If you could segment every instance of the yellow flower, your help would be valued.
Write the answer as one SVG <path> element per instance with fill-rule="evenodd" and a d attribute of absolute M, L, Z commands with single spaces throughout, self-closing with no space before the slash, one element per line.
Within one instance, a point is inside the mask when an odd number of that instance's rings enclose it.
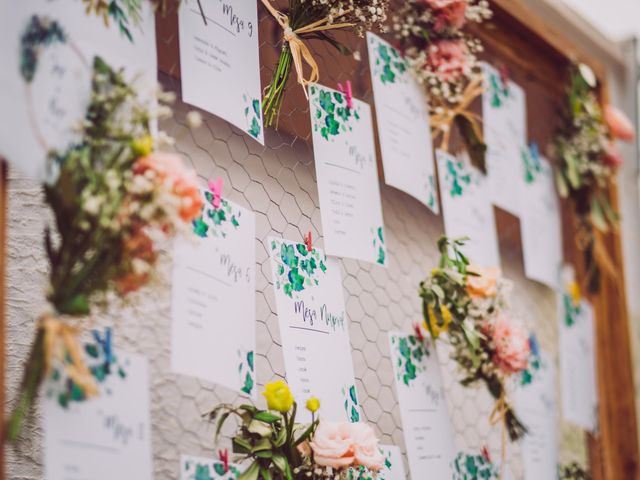
<path fill-rule="evenodd" d="M 576 306 L 580 303 L 581 299 L 581 291 L 579 283 L 575 281 L 571 281 L 567 286 L 567 291 L 571 297 L 574 304 Z"/>
<path fill-rule="evenodd" d="M 314 413 L 318 411 L 320 407 L 320 401 L 316 397 L 312 397 L 308 399 L 306 403 L 306 407 L 310 412 Z"/>
<path fill-rule="evenodd" d="M 143 157 L 149 155 L 153 150 L 153 139 L 150 135 L 146 135 L 131 142 L 131 147 L 135 155 L 139 157 Z"/>
<path fill-rule="evenodd" d="M 431 331 L 434 337 L 434 338 L 438 338 L 441 334 L 447 331 L 452 320 L 452 316 L 450 310 L 445 306 L 440 306 L 440 310 L 443 322 L 442 326 L 438 325 L 438 320 L 435 314 L 433 307 L 429 304 L 428 311 L 429 317 L 429 321 L 431 328 L 429 330 L 429 326 L 425 320 L 424 327 L 427 331 Z"/>
<path fill-rule="evenodd" d="M 265 391 L 261 394 L 266 398 L 267 404 L 269 409 L 284 413 L 288 412 L 291 408 L 294 402 L 294 398 L 287 384 L 282 380 L 278 380 L 273 382 L 272 382 L 265 385 Z"/>

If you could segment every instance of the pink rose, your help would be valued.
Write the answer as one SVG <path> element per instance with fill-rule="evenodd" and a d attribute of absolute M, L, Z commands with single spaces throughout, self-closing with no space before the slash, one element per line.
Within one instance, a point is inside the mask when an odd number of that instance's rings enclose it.
<path fill-rule="evenodd" d="M 621 166 L 624 162 L 623 157 L 620 151 L 617 147 L 613 142 L 609 142 L 606 147 L 606 150 L 604 156 L 604 163 L 612 167 L 617 168 Z"/>
<path fill-rule="evenodd" d="M 604 111 L 604 118 L 607 125 L 613 138 L 622 140 L 626 142 L 630 142 L 634 140 L 635 136 L 635 129 L 632 123 L 624 113 L 618 109 L 607 104 Z"/>
<path fill-rule="evenodd" d="M 457 3 L 467 3 L 463 0 L 422 0 L 422 4 L 423 3 L 430 7 L 434 9 L 442 9 L 448 7 Z"/>
<path fill-rule="evenodd" d="M 429 47 L 428 58 L 428 65 L 441 80 L 446 82 L 459 80 L 468 68 L 468 50 L 463 40 L 440 40 L 435 42 Z"/>
<path fill-rule="evenodd" d="M 530 347 L 529 338 L 522 328 L 518 325 L 506 314 L 501 314 L 489 328 L 495 351 L 493 360 L 502 371 L 508 375 L 518 373 L 527 367 L 530 353 Z"/>
<path fill-rule="evenodd" d="M 498 281 L 502 275 L 500 269 L 496 267 L 485 268 L 475 265 L 471 265 L 468 267 L 468 271 L 476 275 L 467 275 L 467 291 L 472 298 L 482 298 L 495 297 L 498 292 Z"/>
<path fill-rule="evenodd" d="M 373 430 L 368 424 L 362 423 L 353 423 L 351 427 L 354 442 L 353 447 L 355 458 L 355 464 L 366 468 L 370 470 L 379 470 L 383 468 L 385 459 L 378 446 L 379 441 Z"/>
<path fill-rule="evenodd" d="M 435 14 L 435 23 L 434 27 L 437 32 L 441 32 L 447 28 L 461 29 L 466 23 L 467 2 L 462 0 L 463 1 L 454 2 L 433 13 Z"/>
<path fill-rule="evenodd" d="M 346 423 L 324 422 L 320 422 L 314 434 L 313 439 L 309 444 L 314 454 L 314 459 L 317 465 L 335 468 L 343 468 L 352 465 L 354 461 L 353 444 L 353 432 L 350 424 Z"/>

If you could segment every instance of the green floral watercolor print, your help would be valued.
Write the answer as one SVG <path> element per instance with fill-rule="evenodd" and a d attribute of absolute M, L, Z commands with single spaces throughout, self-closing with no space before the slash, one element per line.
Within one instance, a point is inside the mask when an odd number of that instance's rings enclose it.
<path fill-rule="evenodd" d="M 276 273 L 275 284 L 276 290 L 282 289 L 285 294 L 291 298 L 295 293 L 303 291 L 306 288 L 319 285 L 320 276 L 325 273 L 327 269 L 326 262 L 326 256 L 321 256 L 317 249 L 308 250 L 305 244 L 284 242 L 273 240 L 271 243 L 271 249 L 273 258 L 276 263 Z"/>
<path fill-rule="evenodd" d="M 183 466 L 185 475 L 180 478 L 186 478 L 190 480 L 236 480 L 241 474 L 240 470 L 231 463 L 227 472 L 225 472 L 224 463 L 217 461 L 206 462 L 189 459 L 185 461 Z"/>
<path fill-rule="evenodd" d="M 375 57 L 374 64 L 374 70 L 373 75 L 380 78 L 380 81 L 384 84 L 395 84 L 400 79 L 405 79 L 404 74 L 407 70 L 407 62 L 396 49 L 376 37 L 370 36 L 369 40 L 372 46 Z"/>
<path fill-rule="evenodd" d="M 127 38 L 133 44 L 133 37 L 130 29 L 132 24 L 139 24 L 141 19 L 142 7 L 143 0 L 110 0 L 107 9 L 108 16 L 116 23 L 121 34 Z M 90 0 L 84 0 L 86 4 Z"/>
<path fill-rule="evenodd" d="M 382 471 L 373 472 L 362 465 L 358 467 L 351 467 L 348 471 L 346 477 L 347 480 L 384 480 L 387 478 Z M 384 470 L 391 471 L 391 467 L 390 454 L 386 458 L 385 463 Z M 379 450 L 381 454 L 385 455 L 383 450 Z"/>
<path fill-rule="evenodd" d="M 563 294 L 564 314 L 564 322 L 567 327 L 573 327 L 576 323 L 582 313 L 582 309 L 581 304 L 575 305 L 571 295 L 566 293 Z"/>
<path fill-rule="evenodd" d="M 489 93 L 491 97 L 491 106 L 495 108 L 499 108 L 503 106 L 505 102 L 509 97 L 510 91 L 509 93 L 508 83 L 506 86 L 499 74 L 492 72 L 489 75 Z"/>
<path fill-rule="evenodd" d="M 543 365 L 538 342 L 536 336 L 532 334 L 529 339 L 530 350 L 530 354 L 527 368 L 522 372 L 521 379 L 521 385 L 526 386 L 532 384 L 542 369 Z"/>
<path fill-rule="evenodd" d="M 521 158 L 523 163 L 525 175 L 524 177 L 527 184 L 533 184 L 542 171 L 542 165 L 540 159 L 539 150 L 537 144 L 533 143 L 529 148 L 525 147 L 521 147 Z"/>
<path fill-rule="evenodd" d="M 430 352 L 427 346 L 416 337 L 411 336 L 391 336 L 391 342 L 396 354 L 397 362 L 396 379 L 407 387 L 411 386 L 412 382 L 417 379 L 418 373 L 422 373 L 425 369 L 423 362 L 424 358 L 430 356 Z"/>
<path fill-rule="evenodd" d="M 107 395 L 111 395 L 111 389 L 106 386 L 108 380 L 113 377 L 122 380 L 127 378 L 126 365 L 120 364 L 112 349 L 111 332 L 109 328 L 102 337 L 97 331 L 93 332 L 94 341 L 84 345 L 85 362 L 96 382 Z M 72 403 L 82 403 L 87 399 L 82 389 L 70 378 L 66 375 L 65 366 L 73 363 L 70 356 L 67 352 L 63 365 L 53 366 L 45 394 L 47 398 L 55 398 L 59 406 L 67 410 Z"/>
<path fill-rule="evenodd" d="M 371 228 L 371 234 L 373 239 L 372 244 L 377 256 L 376 263 L 382 265 L 386 265 L 386 249 L 384 237 L 383 227 Z"/>
<path fill-rule="evenodd" d="M 254 351 L 251 350 L 245 353 L 239 350 L 238 352 L 239 362 L 238 370 L 241 386 L 240 390 L 248 396 L 252 396 L 255 384 L 254 357 Z"/>
<path fill-rule="evenodd" d="M 462 196 L 467 186 L 471 185 L 472 181 L 472 175 L 466 169 L 463 163 L 459 161 L 455 161 L 451 159 L 447 159 L 446 163 L 445 180 L 449 193 L 451 197 Z"/>
<path fill-rule="evenodd" d="M 30 20 L 20 39 L 20 73 L 25 82 L 29 84 L 34 80 L 40 58 L 45 48 L 57 44 L 64 44 L 68 41 L 66 34 L 58 22 L 45 17 L 34 15 Z"/>
<path fill-rule="evenodd" d="M 352 131 L 351 120 L 360 121 L 359 108 L 348 108 L 345 97 L 342 93 L 320 87 L 314 84 L 310 88 L 312 99 L 312 121 L 314 132 L 319 132 L 322 137 L 328 141 L 341 134 Z"/>
<path fill-rule="evenodd" d="M 427 204 L 430 209 L 434 210 L 436 207 L 436 196 L 435 179 L 434 175 L 429 175 L 428 178 L 427 188 L 429 197 Z"/>
<path fill-rule="evenodd" d="M 201 215 L 193 221 L 193 232 L 201 238 L 218 237 L 226 238 L 231 228 L 238 229 L 240 225 L 241 213 L 240 209 L 234 209 L 230 203 L 222 198 L 220 202 L 220 208 L 215 208 L 213 204 L 214 200 L 213 194 L 208 191 L 204 192 L 205 201 L 202 210 Z"/>
<path fill-rule="evenodd" d="M 452 480 L 490 480 L 499 478 L 499 472 L 496 466 L 488 460 L 483 455 L 471 455 L 461 451 L 457 456 L 453 463 L 453 473 Z"/>
<path fill-rule="evenodd" d="M 259 99 L 253 99 L 243 93 L 243 99 L 245 107 L 244 110 L 244 115 L 247 125 L 247 133 L 256 139 L 260 138 L 262 129 L 261 124 L 261 104 Z"/>
<path fill-rule="evenodd" d="M 344 400 L 344 407 L 348 420 L 352 423 L 356 423 L 360 421 L 360 410 L 355 385 L 350 385 L 342 388 L 342 393 Z"/>

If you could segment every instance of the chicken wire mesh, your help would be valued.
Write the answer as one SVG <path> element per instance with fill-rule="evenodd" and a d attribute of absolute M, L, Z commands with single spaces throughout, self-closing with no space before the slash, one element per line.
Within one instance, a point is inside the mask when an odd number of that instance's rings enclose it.
<path fill-rule="evenodd" d="M 184 116 L 193 108 L 178 101 L 174 106 L 174 117 L 161 126 L 176 139 L 175 148 L 196 171 L 203 185 L 213 176 L 223 177 L 225 197 L 256 212 L 256 278 L 257 378 L 259 386 L 285 375 L 267 245 L 269 235 L 298 241 L 310 230 L 319 248 L 324 247 L 309 123 L 309 109 L 300 88 L 291 80 L 280 120 L 280 130 L 268 129 L 265 148 L 223 120 L 203 112 L 204 126 L 191 131 Z M 418 284 L 437 261 L 436 240 L 443 233 L 442 218 L 432 214 L 416 200 L 380 182 L 388 250 L 388 268 L 347 259 L 340 259 L 349 325 L 355 375 L 365 421 L 373 425 L 383 444 L 397 444 L 406 454 L 386 332 L 393 330 L 409 331 L 421 317 Z M 242 399 L 225 388 L 170 372 L 170 296 L 171 250 L 166 251 L 161 265 L 164 275 L 157 286 L 135 295 L 130 304 L 92 319 L 94 326 L 113 324 L 118 349 L 143 353 L 150 362 L 151 413 L 155 479 L 177 479 L 180 454 L 215 456 L 213 428 L 200 416 L 220 402 L 238 402 Z M 38 314 L 43 310 L 47 269 L 42 240 L 43 225 L 50 220 L 38 185 L 11 170 L 7 280 L 7 384 L 10 409 L 14 399 Z M 512 310 L 536 330 L 542 347 L 558 360 L 556 297 L 553 291 L 524 277 L 517 220 L 511 218 L 499 222 L 502 269 L 514 284 Z M 496 460 L 500 455 L 500 429 L 488 423 L 494 403 L 484 388 L 464 389 L 459 385 L 455 365 L 441 354 L 444 383 L 457 448 L 476 451 L 486 445 Z M 350 38 L 346 42 L 362 59 L 340 56 L 329 46 L 315 42 L 310 45 L 322 71 L 322 83 L 333 87 L 349 78 L 353 83 L 355 97 L 373 103 L 364 41 Z M 42 433 L 37 409 L 17 447 L 7 450 L 8 478 L 19 480 L 42 478 Z M 159 24 L 158 43 L 163 74 L 159 75 L 164 88 L 180 94 L 177 30 Z M 267 85 L 279 46 L 280 34 L 264 11 L 260 10 L 262 83 Z M 561 437 L 561 459 L 585 459 L 584 434 L 558 420 Z M 520 446 L 510 444 L 506 474 L 511 479 L 523 478 Z M 413 480 L 429 478 L 428 472 L 414 472 Z M 228 436 L 221 443 L 228 447 Z"/>

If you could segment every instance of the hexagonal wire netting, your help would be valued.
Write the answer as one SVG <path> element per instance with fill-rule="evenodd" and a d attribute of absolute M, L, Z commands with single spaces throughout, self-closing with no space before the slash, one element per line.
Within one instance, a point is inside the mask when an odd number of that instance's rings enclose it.
<path fill-rule="evenodd" d="M 193 108 L 177 101 L 173 118 L 161 126 L 177 140 L 175 148 L 196 170 L 203 184 L 212 176 L 223 176 L 225 196 L 256 213 L 257 291 L 257 376 L 259 385 L 285 375 L 266 238 L 271 235 L 299 241 L 310 230 L 320 248 L 324 247 L 308 115 L 309 109 L 300 89 L 292 80 L 281 116 L 280 130 L 267 130 L 267 146 L 262 146 L 221 119 L 204 112 L 205 124 L 197 130 L 188 129 L 185 114 Z M 399 445 L 406 453 L 390 358 L 387 335 L 388 330 L 410 331 L 412 324 L 421 318 L 417 286 L 437 260 L 435 242 L 443 230 L 441 217 L 434 216 L 416 200 L 380 182 L 389 256 L 388 268 L 347 259 L 340 260 L 357 386 L 365 420 L 374 426 L 383 444 Z M 238 402 L 241 398 L 222 387 L 171 373 L 169 365 L 170 297 L 171 250 L 166 251 L 162 267 L 165 275 L 159 286 L 136 295 L 129 305 L 93 319 L 96 325 L 113 324 L 119 349 L 143 353 L 150 360 L 152 433 L 155 479 L 177 479 L 180 454 L 214 456 L 213 428 L 200 416 L 220 402 Z M 42 227 L 49 219 L 38 185 L 12 170 L 10 180 L 10 205 L 7 286 L 8 323 L 7 378 L 10 401 L 14 399 L 22 364 L 28 352 L 35 319 L 44 307 L 47 267 L 42 246 Z M 518 221 L 501 224 L 500 238 L 503 271 L 514 282 L 513 309 L 537 331 L 543 347 L 557 360 L 556 296 L 550 289 L 525 279 L 519 243 L 507 240 L 517 235 Z M 488 419 L 494 404 L 484 388 L 464 389 L 457 383 L 456 365 L 440 354 L 451 420 L 458 449 L 478 450 L 486 444 L 497 460 L 500 450 L 500 429 L 490 427 Z M 345 37 L 350 48 L 360 53 L 361 61 L 339 56 L 332 48 L 314 41 L 311 45 L 322 72 L 322 83 L 332 87 L 349 78 L 353 82 L 355 96 L 373 104 L 365 44 L 362 40 Z M 17 449 L 8 449 L 8 479 L 42 479 L 42 434 L 37 411 Z M 281 35 L 265 12 L 260 8 L 262 83 L 267 86 Z M 582 433 L 562 423 L 561 457 L 584 459 L 584 439 Z M 169 74 L 176 75 L 179 63 L 177 55 L 177 31 L 158 41 Z M 523 477 L 519 445 L 510 445 L 506 475 L 514 479 Z M 164 88 L 180 94 L 180 83 L 173 75 L 159 75 Z"/>

